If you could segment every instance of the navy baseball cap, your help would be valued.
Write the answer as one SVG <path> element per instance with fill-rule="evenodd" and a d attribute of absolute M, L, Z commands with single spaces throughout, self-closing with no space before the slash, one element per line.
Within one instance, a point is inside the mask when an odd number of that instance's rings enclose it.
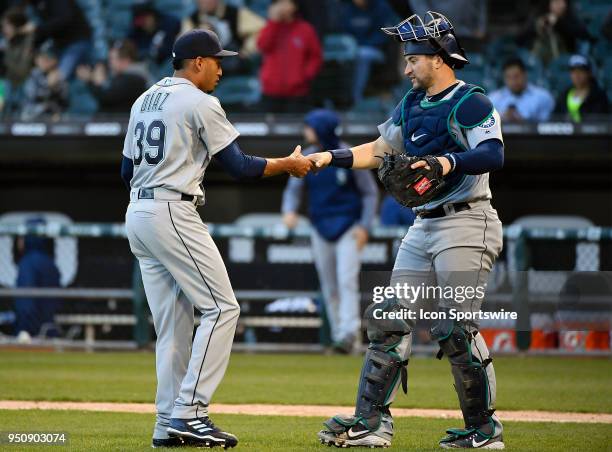
<path fill-rule="evenodd" d="M 194 59 L 198 57 L 222 57 L 239 55 L 237 52 L 225 50 L 222 47 L 218 37 L 215 33 L 209 30 L 201 29 L 194 29 L 183 34 L 175 41 L 172 53 L 172 57 L 176 60 L 190 59 Z"/>
<path fill-rule="evenodd" d="M 574 54 L 576 55 L 572 55 L 569 59 L 568 64 L 569 69 L 574 69 L 579 68 L 591 71 L 591 66 L 589 61 L 587 57 L 584 56 L 579 54 Z"/>

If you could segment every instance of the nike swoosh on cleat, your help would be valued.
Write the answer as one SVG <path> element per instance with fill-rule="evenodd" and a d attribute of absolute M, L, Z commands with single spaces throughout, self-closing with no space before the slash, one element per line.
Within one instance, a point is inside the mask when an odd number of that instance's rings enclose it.
<path fill-rule="evenodd" d="M 416 136 L 415 136 L 413 132 L 411 139 L 411 141 L 415 142 L 417 140 L 422 137 L 427 135 L 428 134 L 423 134 Z"/>
<path fill-rule="evenodd" d="M 364 434 L 370 433 L 368 431 L 356 432 L 353 431 L 352 427 L 346 432 L 347 434 L 348 439 L 355 439 L 365 435 Z"/>
<path fill-rule="evenodd" d="M 475 448 L 477 448 L 485 444 L 488 440 L 489 439 L 486 439 L 478 443 L 474 437 L 472 440 L 472 446 Z"/>

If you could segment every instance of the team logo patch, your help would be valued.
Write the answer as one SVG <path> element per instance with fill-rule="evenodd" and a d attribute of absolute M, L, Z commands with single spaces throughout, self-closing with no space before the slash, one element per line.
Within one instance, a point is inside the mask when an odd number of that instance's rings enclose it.
<path fill-rule="evenodd" d="M 487 129 L 492 127 L 496 122 L 494 117 L 492 116 L 484 122 L 478 127 L 482 128 Z"/>
<path fill-rule="evenodd" d="M 416 182 L 413 186 L 414 190 L 420 195 L 423 195 L 432 185 L 431 180 L 430 180 L 426 177 L 422 177 L 421 179 Z"/>

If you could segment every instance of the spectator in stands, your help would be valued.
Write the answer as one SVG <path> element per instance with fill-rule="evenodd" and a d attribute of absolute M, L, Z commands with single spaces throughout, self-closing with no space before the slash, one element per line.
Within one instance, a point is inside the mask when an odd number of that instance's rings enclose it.
<path fill-rule="evenodd" d="M 59 70 L 65 81 L 71 78 L 77 65 L 88 61 L 88 55 L 91 49 L 91 29 L 76 0 L 32 0 L 32 5 L 39 19 L 38 25 L 34 26 L 35 42 L 37 46 L 48 40 L 52 40 L 59 53 Z"/>
<path fill-rule="evenodd" d="M 133 17 L 132 28 L 128 36 L 137 46 L 140 60 L 149 61 L 159 65 L 171 59 L 172 48 L 175 40 L 180 31 L 180 21 L 172 15 L 159 12 L 155 8 L 152 3 L 148 2 L 136 5 L 133 9 Z"/>
<path fill-rule="evenodd" d="M 182 30 L 184 32 L 196 28 L 206 28 L 216 32 L 224 48 L 232 48 L 242 55 L 256 53 L 256 37 L 265 24 L 265 20 L 248 8 L 230 5 L 222 0 L 198 0 L 197 9 L 194 13 L 183 21 Z"/>
<path fill-rule="evenodd" d="M 369 79 L 371 66 L 375 63 L 381 63 L 385 61 L 384 47 L 388 42 L 384 34 L 380 31 L 380 27 L 389 26 L 397 22 L 394 12 L 385 1 L 361 0 L 352 0 L 343 4 L 341 15 L 343 32 L 352 35 L 358 43 L 358 52 L 353 80 L 352 96 L 354 103 L 358 103 L 363 99 L 363 95 Z"/>
<path fill-rule="evenodd" d="M 377 209 L 378 190 L 372 173 L 368 170 L 352 170 L 330 166 L 316 174 L 312 172 L 302 179 L 290 177 L 284 192 L 282 205 L 283 221 L 288 228 L 296 227 L 301 195 L 305 185 L 308 195 L 309 215 L 314 228 L 311 237 L 313 255 L 325 301 L 334 347 L 340 353 L 350 353 L 359 334 L 360 318 L 360 302 L 358 278 L 360 267 L 360 252 L 367 242 L 369 227 Z M 309 146 L 303 151 L 304 155 L 325 150 L 351 146 L 340 141 L 336 133 L 339 123 L 338 115 L 328 110 L 313 110 L 305 116 L 304 139 Z"/>
<path fill-rule="evenodd" d="M 34 37 L 33 33 L 27 31 L 27 17 L 22 8 L 12 7 L 5 12 L 2 18 L 2 32 L 6 45 L 3 59 L 6 79 L 8 83 L 3 111 L 6 117 L 16 112 L 22 97 L 23 84 L 30 74 L 32 68 L 34 56 L 34 48 L 33 50 Z"/>
<path fill-rule="evenodd" d="M 260 74 L 263 96 L 263 106 L 268 111 L 289 113 L 303 112 L 309 108 L 308 95 L 310 91 L 310 84 L 319 72 L 322 62 L 322 52 L 319 40 L 313 27 L 308 23 L 300 18 L 296 0 L 275 0 L 270 6 L 268 20 L 265 26 L 261 31 L 257 43 L 263 57 L 263 62 Z"/>
<path fill-rule="evenodd" d="M 538 15 L 534 14 L 535 19 L 529 23 L 526 29 L 519 37 L 519 41 L 532 48 L 532 52 L 546 64 L 564 54 L 578 51 L 578 44 L 580 40 L 586 41 L 592 39 L 585 26 L 575 13 L 568 0 L 550 0 L 544 4 L 546 9 Z"/>
<path fill-rule="evenodd" d="M 225 49 L 237 51 L 239 53 L 238 58 L 223 59 L 222 64 L 224 73 L 252 73 L 255 65 L 250 58 L 258 53 L 256 39 L 258 34 L 265 24 L 265 19 L 247 8 L 230 5 L 221 0 L 198 0 L 197 9 L 192 15 L 184 19 L 182 25 L 182 32 L 198 28 L 208 29 L 216 33 Z"/>
<path fill-rule="evenodd" d="M 415 214 L 411 208 L 405 207 L 398 203 L 393 196 L 386 194 L 381 204 L 380 215 L 380 224 L 386 226 L 411 226 L 416 218 Z"/>
<path fill-rule="evenodd" d="M 43 117 L 48 117 L 53 120 L 57 120 L 62 112 L 67 108 L 68 102 L 68 86 L 59 68 L 59 53 L 49 40 L 41 46 L 35 57 L 35 67 L 24 84 L 24 98 L 21 116 L 23 120 L 30 120 Z"/>
<path fill-rule="evenodd" d="M 600 88 L 592 72 L 590 61 L 585 56 L 576 54 L 570 57 L 569 62 L 570 77 L 572 82 L 572 86 L 563 92 L 557 101 L 556 113 L 563 114 L 570 120 L 574 122 L 579 123 L 586 119 L 592 119 L 598 115 L 604 115 L 609 113 L 609 102 L 606 94 L 604 90 Z"/>
<path fill-rule="evenodd" d="M 50 240 L 36 236 L 29 235 L 17 240 L 17 248 L 21 256 L 18 263 L 17 287 L 30 288 L 60 287 L 60 275 L 53 258 L 53 252 Z M 40 335 L 42 326 L 47 328 L 47 336 L 51 337 L 59 335 L 54 323 L 54 316 L 58 306 L 57 300 L 49 298 L 24 298 L 15 298 L 15 334 L 20 342 L 30 342 L 32 336 Z M 45 224 L 44 220 L 40 218 L 33 218 L 27 221 L 28 225 Z"/>
<path fill-rule="evenodd" d="M 125 114 L 129 113 L 131 107 L 134 101 L 147 89 L 151 82 L 151 78 L 145 67 L 137 62 L 137 50 L 135 44 L 129 40 L 124 40 L 116 43 L 109 51 L 109 65 L 111 77 L 107 80 L 106 71 L 103 65 L 97 65 L 93 72 L 89 66 L 78 66 L 77 71 L 77 77 L 88 84 L 91 93 L 97 101 L 100 108 L 100 112 Z"/>
<path fill-rule="evenodd" d="M 549 119 L 554 107 L 554 100 L 552 95 L 545 89 L 529 83 L 527 70 L 523 62 L 520 58 L 512 58 L 504 63 L 503 67 L 504 87 L 493 92 L 489 96 L 495 107 L 505 121 L 545 121 Z"/>

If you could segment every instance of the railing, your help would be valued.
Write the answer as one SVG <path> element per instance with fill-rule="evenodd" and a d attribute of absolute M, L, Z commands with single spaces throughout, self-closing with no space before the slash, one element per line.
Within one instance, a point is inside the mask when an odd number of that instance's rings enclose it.
<path fill-rule="evenodd" d="M 0 288 L 0 297 L 59 298 L 66 300 L 113 301 L 132 301 L 133 315 L 77 314 L 59 315 L 55 318 L 59 324 L 79 323 L 85 326 L 85 343 L 89 348 L 95 345 L 95 326 L 105 324 L 132 325 L 135 345 L 144 346 L 150 343 L 150 320 L 137 266 L 135 266 L 133 289 L 55 288 Z M 518 314 L 516 325 L 517 343 L 519 350 L 528 350 L 530 343 L 530 296 L 527 289 L 527 271 L 530 267 L 529 241 L 550 240 L 572 240 L 584 242 L 600 242 L 612 240 L 612 228 L 592 227 L 580 229 L 546 228 L 526 228 L 511 226 L 504 229 L 504 237 L 514 243 L 514 269 L 518 273 L 512 289 L 511 302 L 512 307 Z M 0 224 L 0 235 L 20 236 L 29 235 L 52 237 L 126 238 L 125 226 L 121 223 L 79 223 L 66 225 L 50 224 Z M 310 236 L 310 228 L 304 226 L 291 231 L 283 226 L 249 227 L 226 224 L 208 224 L 209 232 L 215 238 L 260 238 L 274 240 L 284 240 L 294 237 L 305 238 Z M 276 326 L 281 327 L 320 328 L 321 320 L 316 318 L 265 316 L 246 316 L 240 321 L 244 327 Z M 288 297 L 304 297 L 317 298 L 318 291 L 246 291 L 236 290 L 238 300 L 265 301 Z M 371 232 L 371 239 L 401 239 L 408 229 L 400 227 L 375 227 Z M 610 300 L 604 297 L 598 303 L 610 305 Z"/>

